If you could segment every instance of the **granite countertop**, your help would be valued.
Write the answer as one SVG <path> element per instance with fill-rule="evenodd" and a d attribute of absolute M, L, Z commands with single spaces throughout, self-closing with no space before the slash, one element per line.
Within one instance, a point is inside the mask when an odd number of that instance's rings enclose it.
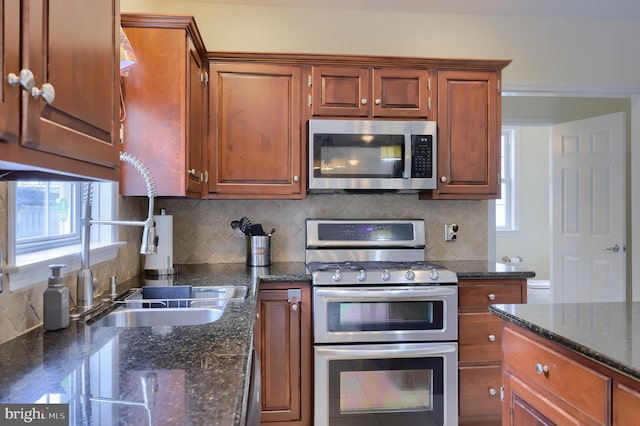
<path fill-rule="evenodd" d="M 222 317 L 214 323 L 196 326 L 120 328 L 86 326 L 83 322 L 71 320 L 68 329 L 46 332 L 40 327 L 0 345 L 0 403 L 69 403 L 70 424 L 147 424 L 154 422 L 173 424 L 242 425 L 246 403 L 247 373 L 250 361 L 253 327 L 256 309 L 256 289 L 259 281 L 309 281 L 304 263 L 279 263 L 269 267 L 252 268 L 241 264 L 207 265 L 179 265 L 180 272 L 174 283 L 200 286 L 237 285 L 248 287 L 247 299 L 229 301 Z M 149 412 L 144 406 L 142 387 L 150 373 L 157 384 L 156 403 Z M 146 280 L 137 279 L 122 283 L 122 287 L 140 287 Z"/>
<path fill-rule="evenodd" d="M 267 267 L 248 267 L 243 264 L 217 264 L 177 265 L 180 271 L 171 284 L 190 284 L 196 286 L 248 286 L 247 298 L 229 301 L 222 317 L 214 323 L 196 326 L 119 328 L 86 326 L 84 322 L 71 320 L 68 329 L 45 332 L 41 326 L 0 345 L 0 403 L 69 403 L 70 423 L 107 424 L 148 424 L 158 419 L 169 424 L 198 424 L 234 426 L 243 424 L 246 405 L 247 373 L 250 361 L 256 305 L 256 291 L 259 282 L 310 281 L 311 276 L 302 262 L 283 262 Z M 486 261 L 456 261 L 452 262 L 436 262 L 456 272 L 460 278 L 528 278 L 536 274 L 512 266 Z M 148 412 L 144 405 L 142 385 L 157 382 L 156 403 Z M 119 284 L 119 291 L 130 288 L 168 283 L 138 278 Z M 150 372 L 154 381 L 149 382 Z"/>
<path fill-rule="evenodd" d="M 461 260 L 457 261 L 435 261 L 433 262 L 455 272 L 459 279 L 479 279 L 502 278 L 531 278 L 535 277 L 535 272 L 518 265 L 511 265 L 493 261 L 479 260 Z"/>
<path fill-rule="evenodd" d="M 615 370 L 640 380 L 640 302 L 605 302 L 599 303 L 496 305 L 490 306 L 490 311 L 495 315 L 598 362 L 602 363 Z"/>

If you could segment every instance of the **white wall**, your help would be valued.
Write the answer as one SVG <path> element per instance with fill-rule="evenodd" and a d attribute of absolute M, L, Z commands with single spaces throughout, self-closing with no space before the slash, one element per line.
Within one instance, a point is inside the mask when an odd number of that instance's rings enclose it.
<path fill-rule="evenodd" d="M 219 4 L 208 2 L 173 0 L 121 0 L 121 11 L 187 14 L 195 16 L 208 50 L 307 53 L 365 54 L 410 56 L 513 59 L 513 63 L 504 70 L 504 86 L 515 88 L 557 87 L 562 90 L 595 91 L 640 91 L 640 57 L 637 53 L 637 42 L 640 38 L 640 24 L 636 21 L 596 21 L 580 19 L 518 18 L 508 17 L 310 9 Z"/>
<path fill-rule="evenodd" d="M 520 266 L 533 270 L 536 274 L 536 279 L 549 280 L 549 153 L 550 127 L 525 126 L 517 128 L 516 135 L 518 174 L 519 180 L 516 189 L 519 195 L 519 221 L 520 229 L 517 233 L 506 236 L 500 233 L 496 233 L 496 259 L 500 260 L 504 256 L 514 257 L 519 255 L 525 260 Z"/>

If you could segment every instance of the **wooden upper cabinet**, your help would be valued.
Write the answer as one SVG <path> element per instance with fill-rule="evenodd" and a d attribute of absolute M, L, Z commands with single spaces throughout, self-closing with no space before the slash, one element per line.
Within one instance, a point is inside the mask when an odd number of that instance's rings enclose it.
<path fill-rule="evenodd" d="M 384 68 L 333 66 L 312 66 L 310 83 L 311 87 L 310 101 L 312 116 L 350 117 L 427 118 L 431 116 L 431 99 L 429 74 L 427 70 L 398 68 Z M 435 108 L 432 113 L 435 117 Z"/>
<path fill-rule="evenodd" d="M 17 0 L 3 1 L 2 52 L 3 84 L 0 105 L 0 169 L 11 170 L 19 169 L 44 171 L 60 174 L 118 181 L 120 164 L 117 140 L 118 108 L 116 89 L 119 78 L 119 31 L 119 1 L 115 0 L 95 3 L 81 0 L 29 1 L 29 7 L 22 8 Z M 32 83 L 9 85 L 9 74 L 26 75 L 27 71 L 33 75 Z"/>
<path fill-rule="evenodd" d="M 499 89 L 499 72 L 467 70 L 438 70 L 438 173 L 440 177 L 437 191 L 421 194 L 421 198 L 458 199 L 485 199 L 500 198 L 500 145 L 501 123 L 501 95 Z"/>
<path fill-rule="evenodd" d="M 201 197 L 205 175 L 202 155 L 205 144 L 206 91 L 203 58 L 206 52 L 193 18 L 185 16 L 160 16 L 136 14 L 122 14 L 122 25 L 136 54 L 138 62 L 123 79 L 122 85 L 124 102 L 124 150 L 136 156 L 150 171 L 155 182 L 158 196 L 176 196 Z M 132 165 L 124 164 L 120 188 L 121 195 L 138 196 L 147 194 L 144 180 Z"/>
<path fill-rule="evenodd" d="M 242 63 L 225 63 L 211 62 L 209 68 L 210 81 L 209 86 L 210 123 L 209 138 L 209 198 L 303 198 L 305 194 L 306 174 L 302 167 L 307 164 L 301 160 L 306 151 L 303 147 L 301 113 L 301 68 L 297 66 Z"/>

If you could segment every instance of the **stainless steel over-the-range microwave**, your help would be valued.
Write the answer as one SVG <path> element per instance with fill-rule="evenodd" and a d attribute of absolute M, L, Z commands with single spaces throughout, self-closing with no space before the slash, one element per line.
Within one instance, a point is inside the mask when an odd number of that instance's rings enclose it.
<path fill-rule="evenodd" d="M 404 191 L 409 192 L 436 188 L 437 136 L 437 126 L 435 121 L 397 121 L 310 119 L 309 124 L 309 174 L 308 185 L 310 191 L 366 190 L 389 191 Z"/>

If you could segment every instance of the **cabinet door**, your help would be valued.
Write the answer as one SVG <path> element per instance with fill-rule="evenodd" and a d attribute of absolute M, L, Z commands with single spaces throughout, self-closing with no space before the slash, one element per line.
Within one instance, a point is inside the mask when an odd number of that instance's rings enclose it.
<path fill-rule="evenodd" d="M 316 116 L 357 117 L 367 117 L 370 112 L 370 71 L 368 67 L 341 67 L 317 66 L 312 68 L 312 84 L 311 115 Z"/>
<path fill-rule="evenodd" d="M 28 54 L 26 66 L 33 71 L 36 87 L 42 88 L 44 83 L 52 85 L 55 91 L 55 98 L 50 102 L 31 96 L 24 96 L 26 116 L 20 143 L 24 146 L 90 163 L 97 164 L 117 170 L 120 164 L 117 142 L 117 133 L 119 104 L 116 100 L 116 89 L 119 78 L 119 51 L 116 47 L 116 37 L 119 20 L 118 0 L 90 2 L 83 0 L 58 0 L 54 1 L 32 0 L 24 11 L 29 27 L 25 28 Z"/>
<path fill-rule="evenodd" d="M 266 425 L 286 422 L 291 425 L 311 425 L 311 368 L 310 293 L 308 284 L 298 287 L 290 283 L 261 283 L 258 295 L 258 327 L 256 331 L 254 345 L 260 359 L 262 372 L 262 395 L 261 424 Z"/>
<path fill-rule="evenodd" d="M 629 425 L 637 423 L 640 416 L 640 391 L 632 389 L 620 383 L 615 383 L 613 390 L 613 426 L 620 426 Z"/>
<path fill-rule="evenodd" d="M 500 198 L 499 178 L 501 113 L 500 96 L 498 89 L 498 73 L 494 72 L 445 70 L 438 72 L 438 172 L 440 176 L 437 193 L 433 198 L 487 199 Z"/>
<path fill-rule="evenodd" d="M 19 75 L 21 67 L 20 62 L 20 26 L 21 22 L 20 13 L 20 0 L 4 0 L 3 21 L 1 26 L 0 24 L 1 34 L 0 63 L 2 67 L 3 84 L 0 87 L 0 140 L 11 142 L 17 142 L 19 135 L 19 117 L 20 111 L 19 106 L 22 90 L 17 86 L 11 87 L 7 82 L 7 76 L 11 73 Z"/>
<path fill-rule="evenodd" d="M 303 198 L 303 194 L 301 119 L 301 67 L 242 63 L 211 63 L 209 70 L 210 127 L 209 138 L 209 190 L 211 198 Z"/>
<path fill-rule="evenodd" d="M 382 68 L 373 70 L 373 116 L 378 117 L 421 118 L 428 118 L 430 114 L 431 102 L 429 90 L 430 84 L 428 71 L 424 70 Z"/>

